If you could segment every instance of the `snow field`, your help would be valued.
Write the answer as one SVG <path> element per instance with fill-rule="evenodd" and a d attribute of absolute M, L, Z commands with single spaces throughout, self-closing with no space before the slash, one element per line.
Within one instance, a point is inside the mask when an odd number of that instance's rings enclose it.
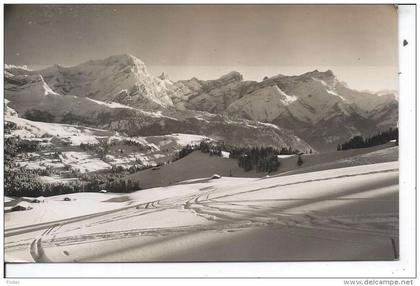
<path fill-rule="evenodd" d="M 28 212 L 6 213 L 6 258 L 12 260 L 23 259 L 21 249 L 15 245 L 21 235 L 7 236 L 13 227 L 28 225 L 28 233 L 39 223 L 62 219 L 58 227 L 51 223 L 51 228 L 42 238 L 43 251 L 48 259 L 54 261 L 162 261 L 198 259 L 205 261 L 215 257 L 225 261 L 239 257 L 246 259 L 294 259 L 328 257 L 332 259 L 361 258 L 370 259 L 369 253 L 376 253 L 377 257 L 389 257 L 393 255 L 389 237 L 398 237 L 398 198 L 398 162 L 368 165 L 328 170 L 296 175 L 261 178 L 229 178 L 192 180 L 173 186 L 143 190 L 126 195 L 81 193 L 68 195 L 72 200 L 66 203 L 61 196 L 48 198 Z M 280 241 L 303 249 L 308 252 L 286 251 L 273 242 Z M 93 215 L 73 222 L 71 218 L 88 214 Z M 308 240 L 307 238 L 322 230 L 324 234 Z M 108 199 L 120 197 L 119 202 L 112 202 Z M 334 253 L 326 251 L 327 247 L 338 250 Z M 261 244 L 254 245 L 251 239 L 257 239 Z M 237 252 L 239 245 L 248 251 Z M 224 254 L 213 247 L 225 248 Z M 272 252 L 265 248 L 270 245 Z M 277 239 L 267 244 L 273 237 Z M 330 232 L 336 235 L 324 235 Z"/>

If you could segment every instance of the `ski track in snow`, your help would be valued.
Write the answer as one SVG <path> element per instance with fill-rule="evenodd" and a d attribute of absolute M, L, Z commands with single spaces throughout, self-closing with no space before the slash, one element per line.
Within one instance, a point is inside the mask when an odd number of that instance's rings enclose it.
<path fill-rule="evenodd" d="M 264 191 L 295 185 L 305 186 L 315 182 L 332 181 L 336 180 L 338 185 L 343 178 L 358 178 L 398 172 L 396 168 L 389 168 L 384 170 L 361 172 L 345 175 L 331 176 L 280 184 L 275 184 L 226 194 L 225 190 L 213 186 L 210 179 L 210 185 L 200 189 L 196 194 L 182 195 L 139 203 L 131 202 L 129 206 L 122 208 L 60 221 L 41 224 L 39 228 L 35 225 L 10 229 L 6 229 L 5 235 L 6 239 L 5 244 L 6 253 L 27 248 L 35 262 L 50 262 L 59 257 L 63 261 L 78 261 L 78 253 L 73 254 L 74 250 L 70 251 L 68 247 L 85 244 L 92 245 L 106 241 L 146 237 L 163 237 L 198 232 L 208 231 L 220 233 L 226 233 L 261 227 L 269 227 L 275 225 L 289 229 L 294 228 L 319 229 L 358 233 L 388 238 L 398 238 L 398 212 L 361 214 L 357 215 L 318 215 L 312 212 L 297 211 L 292 207 L 265 206 L 264 203 L 299 201 L 296 198 L 282 199 L 259 197 Z M 167 212 L 182 211 L 184 215 L 193 215 L 191 222 L 184 225 L 180 223 L 163 223 L 151 221 L 150 216 L 163 215 Z M 146 227 L 133 227 L 132 220 L 140 222 L 146 220 L 151 224 Z M 327 199 L 328 200 L 345 202 L 353 200 L 344 196 Z M 40 234 L 32 239 L 28 238 L 24 239 L 20 236 L 36 234 L 43 230 Z M 235 198 L 245 194 L 254 196 L 248 200 Z M 316 203 L 316 199 L 301 198 L 309 204 Z M 335 240 L 340 239 L 326 236 L 319 239 Z M 61 250 L 61 256 L 55 252 Z M 49 259 L 50 253 L 54 257 Z"/>

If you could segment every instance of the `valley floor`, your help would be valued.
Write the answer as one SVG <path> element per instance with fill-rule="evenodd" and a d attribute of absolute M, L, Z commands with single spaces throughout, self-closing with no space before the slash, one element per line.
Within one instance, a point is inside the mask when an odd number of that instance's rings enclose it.
<path fill-rule="evenodd" d="M 398 193 L 399 165 L 397 161 L 356 166 L 329 168 L 298 174 L 286 174 L 260 178 L 245 178 L 223 177 L 219 179 L 202 178 L 185 181 L 172 186 L 152 188 L 124 195 L 92 193 L 81 193 L 45 198 L 44 202 L 33 204 L 33 210 L 5 213 L 5 258 L 7 262 L 115 262 L 170 261 L 291 261 L 314 260 L 398 260 L 399 253 L 398 228 L 399 224 Z M 65 201 L 66 196 L 72 200 Z"/>

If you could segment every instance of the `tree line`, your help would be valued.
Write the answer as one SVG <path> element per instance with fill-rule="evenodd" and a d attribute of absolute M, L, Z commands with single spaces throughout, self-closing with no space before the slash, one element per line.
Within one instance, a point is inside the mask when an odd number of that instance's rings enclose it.
<path fill-rule="evenodd" d="M 194 151 L 199 150 L 212 156 L 222 156 L 222 151 L 229 152 L 229 158 L 238 160 L 238 165 L 246 171 L 249 171 L 254 169 L 258 172 L 268 172 L 268 173 L 277 171 L 280 166 L 280 161 L 277 156 L 280 155 L 288 155 L 299 154 L 301 151 L 288 147 L 283 147 L 279 149 L 269 146 L 250 147 L 248 146 L 237 146 L 226 144 L 223 142 L 218 142 L 207 140 L 202 140 L 199 145 L 188 145 L 182 148 L 178 153 L 176 159 L 183 158 Z M 308 152 L 312 152 L 312 150 Z"/>
<path fill-rule="evenodd" d="M 380 145 L 387 143 L 392 140 L 396 140 L 396 145 L 398 145 L 398 128 L 390 128 L 386 131 L 380 132 L 370 137 L 356 136 L 353 137 L 348 141 L 338 145 L 337 148 L 338 151 L 345 150 L 353 149 L 364 148 Z"/>

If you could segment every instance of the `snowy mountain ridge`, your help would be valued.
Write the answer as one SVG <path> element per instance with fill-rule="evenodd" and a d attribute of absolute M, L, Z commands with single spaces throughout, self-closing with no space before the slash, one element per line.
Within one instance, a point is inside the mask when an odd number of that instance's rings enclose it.
<path fill-rule="evenodd" d="M 398 98 L 393 92 L 383 92 L 377 93 L 363 92 L 351 89 L 346 84 L 338 79 L 330 69 L 324 72 L 316 70 L 295 76 L 279 75 L 264 79 L 262 82 L 244 81 L 239 73 L 233 72 L 227 75 L 236 75 L 235 79 L 224 84 L 225 77 L 210 81 L 201 81 L 195 78 L 188 81 L 180 81 L 174 84 L 173 89 L 180 88 L 182 95 L 175 104 L 183 108 L 204 111 L 271 123 L 281 127 L 291 129 L 299 136 L 319 148 L 323 148 L 327 142 L 330 148 L 345 138 L 360 134 L 372 134 L 382 129 L 396 126 L 398 115 Z"/>
<path fill-rule="evenodd" d="M 93 60 L 71 67 L 56 65 L 37 71 L 31 70 L 10 65 L 5 65 L 6 97 L 11 101 L 11 105 L 21 115 L 34 108 L 52 113 L 64 112 L 71 118 L 89 116 L 76 109 L 84 110 L 86 104 L 92 110 L 100 109 L 100 113 L 107 114 L 107 124 L 113 128 L 127 127 L 135 120 L 131 116 L 142 112 L 142 118 L 155 114 L 166 115 L 173 119 L 170 124 L 166 123 L 159 130 L 175 129 L 180 132 L 177 121 L 184 122 L 186 113 L 191 118 L 195 118 L 202 124 L 208 124 L 214 120 L 215 116 L 207 116 L 204 121 L 201 112 L 217 115 L 237 120 L 248 120 L 271 124 L 284 129 L 288 129 L 318 149 L 323 147 L 330 148 L 338 143 L 356 134 L 370 134 L 384 128 L 394 127 L 398 119 L 398 96 L 396 92 L 390 91 L 373 92 L 353 90 L 338 79 L 330 69 L 324 72 L 316 70 L 294 76 L 279 75 L 264 78 L 261 82 L 244 80 L 240 72 L 234 71 L 213 80 L 200 80 L 196 78 L 174 82 L 163 72 L 158 78 L 150 75 L 145 64 L 140 59 L 128 54 L 110 56 L 104 59 Z M 105 117 L 94 111 L 88 120 L 90 124 L 103 125 Z M 146 122 L 139 124 L 137 119 L 134 130 L 138 131 L 148 125 Z M 124 108 L 128 110 L 128 115 L 121 112 Z M 63 104 L 70 107 L 64 109 Z"/>
<path fill-rule="evenodd" d="M 6 67 L 6 71 L 14 75 L 20 75 L 26 71 L 26 76 L 31 76 L 36 74 L 42 75 L 43 79 L 54 92 L 64 95 L 74 95 L 82 97 L 89 97 L 104 101 L 113 101 L 136 107 L 148 109 L 163 107 L 168 107 L 173 105 L 171 100 L 165 93 L 168 83 L 150 76 L 145 65 L 142 61 L 131 55 L 124 54 L 120 55 L 111 56 L 105 59 L 89 61 L 76 66 L 66 67 L 56 65 L 37 71 L 19 69 L 8 65 Z"/>

